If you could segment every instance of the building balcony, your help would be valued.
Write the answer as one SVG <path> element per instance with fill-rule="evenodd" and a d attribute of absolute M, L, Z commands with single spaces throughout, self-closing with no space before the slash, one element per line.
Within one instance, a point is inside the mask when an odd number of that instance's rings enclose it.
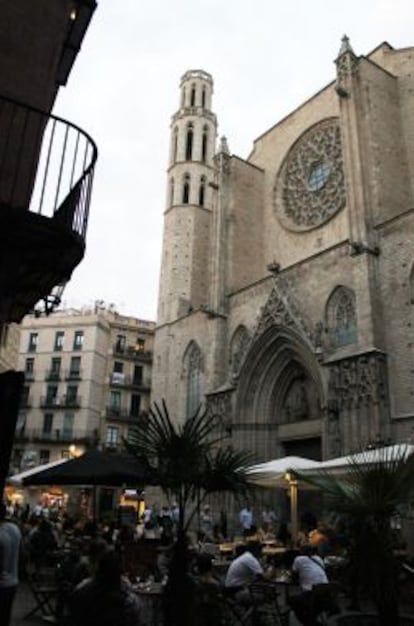
<path fill-rule="evenodd" d="M 64 376 L 66 381 L 73 380 L 81 380 L 82 378 L 82 370 L 66 370 Z"/>
<path fill-rule="evenodd" d="M 45 374 L 45 380 L 48 381 L 60 381 L 61 379 L 61 373 L 57 371 L 52 370 L 48 370 Z"/>
<path fill-rule="evenodd" d="M 97 148 L 90 136 L 78 127 L 63 119 L 0 95 L 0 265 L 2 269 L 0 280 L 0 322 L 20 322 L 25 314 L 31 311 L 50 313 L 59 305 L 64 286 L 75 268 L 83 258 L 94 170 L 97 157 Z"/>
<path fill-rule="evenodd" d="M 115 422 L 119 422 L 131 424 L 138 423 L 145 415 L 144 413 L 134 414 L 128 409 L 117 409 L 108 405 L 105 412 L 105 416 L 108 421 Z"/>
<path fill-rule="evenodd" d="M 23 432 L 15 432 L 15 441 L 20 441 L 44 443 L 75 443 L 91 443 L 97 439 L 97 430 L 67 430 L 55 429 L 49 432 L 46 432 L 41 429 L 31 429 L 25 428 Z"/>
<path fill-rule="evenodd" d="M 42 396 L 40 399 L 40 407 L 43 408 L 53 409 L 68 408 L 80 408 L 81 404 L 81 396 L 62 395 L 64 396 L 52 397 Z"/>
<path fill-rule="evenodd" d="M 127 359 L 149 362 L 153 361 L 152 360 L 153 352 L 149 350 L 145 350 L 138 348 L 134 345 L 124 346 L 121 344 L 117 343 L 113 345 L 113 354 L 117 356 L 122 356 Z"/>
<path fill-rule="evenodd" d="M 135 378 L 132 376 L 117 372 L 113 372 L 109 378 L 109 385 L 116 387 L 125 387 L 135 389 L 144 392 L 150 390 L 150 381 L 146 379 Z"/>

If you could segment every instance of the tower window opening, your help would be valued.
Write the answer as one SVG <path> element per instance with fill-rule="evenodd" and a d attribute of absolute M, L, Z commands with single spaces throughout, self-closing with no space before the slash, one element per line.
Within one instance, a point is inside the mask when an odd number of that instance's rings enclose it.
<path fill-rule="evenodd" d="M 202 89 L 202 101 L 201 103 L 203 108 L 205 108 L 206 102 L 206 90 L 204 86 Z"/>
<path fill-rule="evenodd" d="M 174 178 L 171 178 L 170 183 L 170 205 L 173 205 L 174 203 Z"/>
<path fill-rule="evenodd" d="M 186 144 L 186 160 L 191 160 L 192 158 L 193 142 L 193 135 L 194 137 L 193 128 L 193 124 L 189 123 L 187 127 Z"/>
<path fill-rule="evenodd" d="M 200 206 L 204 206 L 205 204 L 205 178 L 203 175 L 200 180 L 199 195 L 199 204 Z"/>
<path fill-rule="evenodd" d="M 178 146 L 178 128 L 175 128 L 174 130 L 173 139 L 173 143 L 172 158 L 173 162 L 176 162 L 177 160 Z"/>
<path fill-rule="evenodd" d="M 187 204 L 189 203 L 190 193 L 190 176 L 189 174 L 185 174 L 184 178 L 183 189 L 182 198 L 182 202 L 183 204 Z"/>
<path fill-rule="evenodd" d="M 190 104 L 192 107 L 195 106 L 196 96 L 196 89 L 195 85 L 192 85 L 191 90 Z"/>
<path fill-rule="evenodd" d="M 202 140 L 201 157 L 202 162 L 205 162 L 207 157 L 208 134 L 208 129 L 206 125 L 203 128 Z"/>

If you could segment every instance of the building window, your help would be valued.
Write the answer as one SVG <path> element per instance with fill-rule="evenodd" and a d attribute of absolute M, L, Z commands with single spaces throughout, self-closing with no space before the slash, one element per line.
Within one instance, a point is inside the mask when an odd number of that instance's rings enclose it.
<path fill-rule="evenodd" d="M 203 86 L 202 90 L 201 105 L 204 109 L 206 105 L 206 90 L 204 86 Z"/>
<path fill-rule="evenodd" d="M 81 357 L 77 356 L 72 356 L 70 362 L 70 369 L 69 374 L 71 378 L 79 378 L 80 376 Z"/>
<path fill-rule="evenodd" d="M 29 337 L 28 348 L 28 352 L 34 352 L 37 350 L 38 340 L 38 333 L 30 333 Z"/>
<path fill-rule="evenodd" d="M 357 341 L 357 328 L 356 305 L 356 300 L 354 292 L 350 289 L 343 286 L 338 286 L 331 295 L 328 301 L 326 309 L 327 326 L 331 343 L 331 345 L 338 347 L 358 342 Z"/>
<path fill-rule="evenodd" d="M 196 102 L 196 86 L 193 84 L 191 87 L 190 106 L 195 106 Z"/>
<path fill-rule="evenodd" d="M 30 386 L 28 385 L 24 385 L 22 389 L 20 401 L 20 406 L 24 407 L 28 407 L 29 406 L 29 402 Z"/>
<path fill-rule="evenodd" d="M 138 417 L 140 413 L 140 410 L 141 396 L 137 394 L 132 394 L 131 396 L 130 415 L 133 417 Z"/>
<path fill-rule="evenodd" d="M 73 346 L 73 350 L 81 350 L 83 345 L 84 334 L 82 330 L 77 330 L 79 331 L 75 331 L 74 338 Z"/>
<path fill-rule="evenodd" d="M 67 405 L 71 406 L 75 406 L 77 404 L 78 400 L 78 386 L 76 385 L 69 385 L 67 386 L 66 395 L 66 401 Z"/>
<path fill-rule="evenodd" d="M 113 413 L 118 414 L 120 413 L 121 401 L 121 392 L 117 391 L 111 391 L 110 394 L 110 408 Z"/>
<path fill-rule="evenodd" d="M 57 398 L 58 386 L 56 385 L 49 385 L 47 386 L 46 397 L 46 403 L 49 405 L 56 405 L 57 403 Z"/>
<path fill-rule="evenodd" d="M 195 342 L 191 342 L 185 357 L 185 366 L 187 383 L 186 414 L 188 418 L 193 416 L 199 407 L 201 399 L 201 384 L 202 362 L 202 354 L 199 347 Z"/>
<path fill-rule="evenodd" d="M 183 189 L 182 198 L 182 202 L 183 204 L 187 204 L 189 203 L 190 193 L 190 176 L 188 173 L 184 175 Z"/>
<path fill-rule="evenodd" d="M 202 139 L 202 148 L 201 159 L 204 163 L 206 161 L 207 157 L 208 136 L 208 127 L 204 126 L 203 130 Z"/>
<path fill-rule="evenodd" d="M 45 413 L 43 419 L 43 433 L 46 434 L 50 434 L 52 433 L 53 425 L 53 413 Z"/>
<path fill-rule="evenodd" d="M 49 378 L 56 380 L 58 380 L 60 376 L 61 366 L 61 358 L 59 357 L 53 357 L 51 360 L 51 365 L 49 374 Z"/>
<path fill-rule="evenodd" d="M 174 203 L 174 178 L 171 178 L 170 183 L 170 205 L 171 207 Z"/>
<path fill-rule="evenodd" d="M 63 419 L 63 428 L 62 432 L 63 436 L 66 441 L 72 439 L 73 437 L 74 413 L 65 412 Z"/>
<path fill-rule="evenodd" d="M 113 372 L 116 373 L 123 373 L 124 363 L 115 361 L 113 365 Z"/>
<path fill-rule="evenodd" d="M 25 362 L 25 375 L 26 379 L 33 379 L 34 377 L 34 367 L 35 359 L 33 358 L 27 358 Z"/>
<path fill-rule="evenodd" d="M 115 350 L 118 352 L 123 353 L 125 352 L 126 344 L 126 336 L 118 333 L 115 346 Z"/>
<path fill-rule="evenodd" d="M 178 128 L 176 128 L 174 129 L 173 138 L 173 148 L 172 159 L 174 163 L 177 161 L 178 147 Z"/>
<path fill-rule="evenodd" d="M 136 365 L 134 367 L 133 380 L 133 384 L 136 385 L 140 385 L 142 384 L 143 376 L 143 370 L 142 366 Z"/>
<path fill-rule="evenodd" d="M 144 351 L 145 349 L 145 339 L 138 337 L 136 343 L 136 350 L 140 351 Z"/>
<path fill-rule="evenodd" d="M 50 451 L 48 450 L 40 450 L 39 455 L 39 461 L 40 465 L 44 465 L 49 463 L 50 461 Z"/>
<path fill-rule="evenodd" d="M 54 348 L 55 351 L 60 351 L 63 349 L 64 341 L 64 331 L 57 331 L 55 335 L 55 339 Z"/>
<path fill-rule="evenodd" d="M 191 122 L 187 125 L 186 142 L 186 146 L 185 159 L 188 161 L 192 160 L 193 143 L 194 133 L 193 129 L 193 125 Z"/>
<path fill-rule="evenodd" d="M 108 426 L 106 432 L 106 445 L 109 447 L 115 447 L 118 445 L 119 441 L 119 431 L 118 427 L 112 426 Z"/>
<path fill-rule="evenodd" d="M 199 205 L 203 207 L 205 202 L 205 180 L 206 180 L 204 176 L 202 176 L 200 180 L 199 195 Z"/>

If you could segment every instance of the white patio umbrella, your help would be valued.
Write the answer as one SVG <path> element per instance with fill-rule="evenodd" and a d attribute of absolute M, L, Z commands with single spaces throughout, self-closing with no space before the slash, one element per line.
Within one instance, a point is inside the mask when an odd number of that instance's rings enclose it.
<path fill-rule="evenodd" d="M 301 457 L 291 456 L 284 457 L 253 466 L 247 469 L 248 481 L 259 486 L 274 488 L 275 487 L 289 489 L 290 495 L 291 521 L 291 532 L 293 539 L 296 539 L 298 530 L 298 481 L 295 479 L 294 472 L 296 470 L 300 471 L 316 469 L 322 464 L 317 461 Z M 308 484 L 302 483 L 305 489 L 313 488 Z"/>
<path fill-rule="evenodd" d="M 318 472 L 322 470 L 325 473 L 337 476 L 345 475 L 353 465 L 368 466 L 371 464 L 403 459 L 414 453 L 414 445 L 403 443 L 367 450 L 357 453 L 335 458 L 319 463 L 317 467 L 297 467 L 296 469 L 304 475 L 313 475 L 315 468 Z"/>
<path fill-rule="evenodd" d="M 10 485 L 18 487 L 23 485 L 23 479 L 34 475 L 38 473 L 43 470 L 51 468 L 65 463 L 70 459 L 64 458 L 53 461 L 49 463 L 36 466 L 19 473 L 13 475 L 6 478 L 6 483 Z"/>

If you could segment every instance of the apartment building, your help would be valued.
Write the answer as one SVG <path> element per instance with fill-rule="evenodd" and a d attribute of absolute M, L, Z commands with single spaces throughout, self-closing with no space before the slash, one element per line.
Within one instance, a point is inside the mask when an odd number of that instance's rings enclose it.
<path fill-rule="evenodd" d="M 11 324 L 20 324 L 24 316 L 34 309 L 48 313 L 59 306 L 63 289 L 74 269 L 83 259 L 97 149 L 92 138 L 76 125 L 51 113 L 59 89 L 66 85 L 97 5 L 96 0 L 0 0 L 0 309 L 0 493 L 8 470 L 22 382 L 22 374 L 15 372 L 19 329 Z"/>
<path fill-rule="evenodd" d="M 127 438 L 130 430 L 149 409 L 154 323 L 123 315 L 99 303 L 90 309 L 58 311 L 47 317 L 26 316 L 22 322 L 19 358 L 19 368 L 26 374 L 16 429 L 11 468 L 12 472 L 83 452 L 86 448 L 95 446 L 117 449 L 121 448 L 123 438 Z"/>

